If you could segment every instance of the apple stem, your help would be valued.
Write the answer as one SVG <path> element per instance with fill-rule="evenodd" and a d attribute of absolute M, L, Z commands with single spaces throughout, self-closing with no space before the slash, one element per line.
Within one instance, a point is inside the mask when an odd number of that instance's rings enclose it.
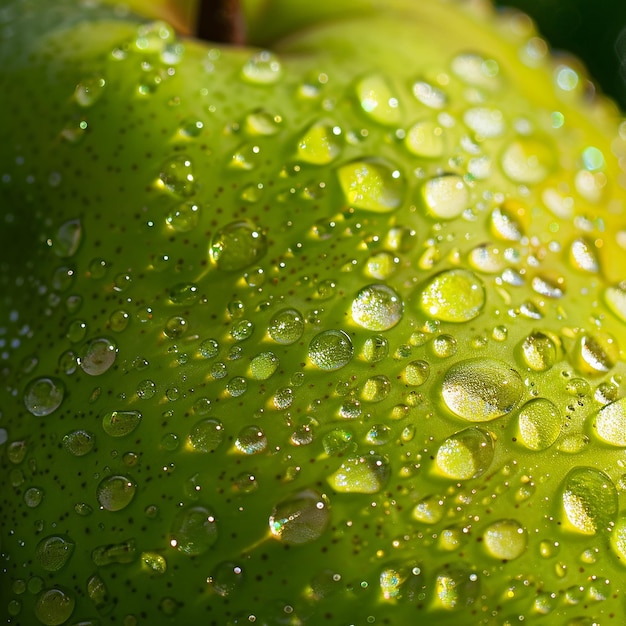
<path fill-rule="evenodd" d="M 199 11 L 197 25 L 197 36 L 204 40 L 243 46 L 246 41 L 244 20 L 239 0 L 200 0 L 199 5 Z"/>

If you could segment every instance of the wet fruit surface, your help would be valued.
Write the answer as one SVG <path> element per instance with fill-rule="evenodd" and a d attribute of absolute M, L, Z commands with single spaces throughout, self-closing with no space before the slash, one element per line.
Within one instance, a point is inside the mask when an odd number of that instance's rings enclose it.
<path fill-rule="evenodd" d="M 437 20 L 446 34 L 405 57 L 415 26 L 395 13 L 364 17 L 362 25 L 323 24 L 268 51 L 217 49 L 182 40 L 163 22 L 139 24 L 96 4 L 83 7 L 85 22 L 28 44 L 13 34 L 38 28 L 24 1 L 4 8 L 0 53 L 13 62 L 0 76 L 11 122 L 1 121 L 0 194 L 3 210 L 0 287 L 1 613 L 10 624 L 333 624 L 622 624 L 625 618 L 626 507 L 625 296 L 626 194 L 622 186 L 626 136 L 607 103 L 589 101 L 579 67 L 553 59 L 526 19 L 509 15 L 478 18 L 465 7 L 433 3 L 413 18 Z M 59 1 L 48 19 L 72 22 L 74 5 Z M 358 68 L 333 50 L 339 40 L 361 54 Z M 380 29 L 395 43 L 389 51 L 371 33 Z"/>

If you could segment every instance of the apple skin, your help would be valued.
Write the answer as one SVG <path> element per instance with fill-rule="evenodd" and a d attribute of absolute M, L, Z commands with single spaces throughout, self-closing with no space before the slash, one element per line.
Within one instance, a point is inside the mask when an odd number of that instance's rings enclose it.
<path fill-rule="evenodd" d="M 398 624 L 424 620 L 433 624 L 583 623 L 624 621 L 624 503 L 624 327 L 624 143 L 615 106 L 589 93 L 590 83 L 574 60 L 552 59 L 526 19 L 468 3 L 375 2 L 246 4 L 251 43 L 273 49 L 220 47 L 177 38 L 172 29 L 105 5 L 17 1 L 2 9 L 0 156 L 2 350 L 0 529 L 0 610 L 9 624 Z"/>

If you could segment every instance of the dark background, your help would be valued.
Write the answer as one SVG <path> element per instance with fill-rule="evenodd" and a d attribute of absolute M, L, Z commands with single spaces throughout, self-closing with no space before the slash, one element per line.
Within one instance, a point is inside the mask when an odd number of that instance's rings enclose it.
<path fill-rule="evenodd" d="M 552 48 L 571 51 L 584 62 L 591 76 L 605 94 L 609 95 L 620 104 L 622 111 L 626 112 L 626 0 L 495 0 L 498 6 L 509 6 L 519 8 L 534 19 L 542 36 L 549 42 Z"/>

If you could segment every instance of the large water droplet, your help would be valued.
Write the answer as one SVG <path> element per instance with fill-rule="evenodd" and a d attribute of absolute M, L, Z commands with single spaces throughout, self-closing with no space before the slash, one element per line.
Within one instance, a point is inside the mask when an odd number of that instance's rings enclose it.
<path fill-rule="evenodd" d="M 364 382 L 361 392 L 361 398 L 366 402 L 376 403 L 385 399 L 391 391 L 391 382 L 387 376 L 383 375 L 377 375 L 369 378 Z"/>
<path fill-rule="evenodd" d="M 311 489 L 307 489 L 281 502 L 275 506 L 269 518 L 269 525 L 272 536 L 287 544 L 300 544 L 312 542 L 320 537 L 327 527 L 330 517 L 329 503 L 326 497 Z"/>
<path fill-rule="evenodd" d="M 349 457 L 345 460 L 337 471 L 328 478 L 328 482 L 334 490 L 340 493 L 358 493 L 371 494 L 376 493 L 382 489 L 388 480 L 390 472 L 387 462 L 382 457 L 375 455 Z"/>
<path fill-rule="evenodd" d="M 399 101 L 388 81 L 385 76 L 378 74 L 371 74 L 360 79 L 356 85 L 356 95 L 363 111 L 370 117 L 377 122 L 383 125 L 392 126 L 399 124 L 400 120 L 400 114 Z"/>
<path fill-rule="evenodd" d="M 77 219 L 64 222 L 58 229 L 56 235 L 51 244 L 54 252 L 58 257 L 65 258 L 72 257 L 77 251 L 83 238 L 83 228 L 80 220 Z"/>
<path fill-rule="evenodd" d="M 75 603 L 74 596 L 68 591 L 55 587 L 42 592 L 37 599 L 34 609 L 35 616 L 43 626 L 59 626 L 68 621 L 74 611 Z"/>
<path fill-rule="evenodd" d="M 136 491 L 136 485 L 130 478 L 119 475 L 115 475 L 104 478 L 99 484 L 96 491 L 96 496 L 101 508 L 110 511 L 118 511 L 123 509 L 129 505 L 133 499 Z"/>
<path fill-rule="evenodd" d="M 437 158 L 443 155 L 446 147 L 446 136 L 441 125 L 435 121 L 430 119 L 417 121 L 408 131 L 404 142 L 407 149 L 414 155 L 425 158 Z"/>
<path fill-rule="evenodd" d="M 422 188 L 422 197 L 426 210 L 434 217 L 447 220 L 455 218 L 462 214 L 468 208 L 470 198 L 468 189 L 460 176 L 452 174 L 431 178 Z"/>
<path fill-rule="evenodd" d="M 209 257 L 218 269 L 225 271 L 235 271 L 243 269 L 256 263 L 265 255 L 267 248 L 267 242 L 265 233 L 255 225 L 247 221 L 236 221 L 223 227 L 214 234 L 209 249 Z"/>
<path fill-rule="evenodd" d="M 603 441 L 608 444 L 619 447 L 626 447 L 626 396 L 618 400 L 606 405 L 601 408 L 595 416 L 592 423 L 596 435 Z"/>
<path fill-rule="evenodd" d="M 51 572 L 60 570 L 69 560 L 73 552 L 75 545 L 69 538 L 59 535 L 52 535 L 41 540 L 38 544 L 36 550 L 36 556 L 41 567 L 47 571 Z"/>
<path fill-rule="evenodd" d="M 175 515 L 170 531 L 170 546 L 189 556 L 195 556 L 205 553 L 213 546 L 217 539 L 217 528 L 216 519 L 212 511 L 203 506 L 194 506 L 182 509 Z"/>
<path fill-rule="evenodd" d="M 256 355 L 250 362 L 250 377 L 256 380 L 266 380 L 274 374 L 279 365 L 279 359 L 273 352 L 264 352 Z"/>
<path fill-rule="evenodd" d="M 116 359 L 118 350 L 115 342 L 107 338 L 101 337 L 88 342 L 79 355 L 79 365 L 84 372 L 92 376 L 97 376 L 102 374 L 108 370 L 114 363 Z"/>
<path fill-rule="evenodd" d="M 510 143 L 502 153 L 500 163 L 505 174 L 515 183 L 534 184 L 542 182 L 549 174 L 554 164 L 554 154 L 549 141 L 528 137 L 519 137 Z"/>
<path fill-rule="evenodd" d="M 352 303 L 352 318 L 354 322 L 366 329 L 374 331 L 383 331 L 392 328 L 401 320 L 403 312 L 403 303 L 399 295 L 391 288 L 383 284 L 374 284 L 363 288 L 358 293 Z"/>
<path fill-rule="evenodd" d="M 483 542 L 486 550 L 489 555 L 497 559 L 506 560 L 512 560 L 521 556 L 526 549 L 528 540 L 526 530 L 516 520 L 505 519 L 490 524 L 485 530 L 483 534 Z"/>
<path fill-rule="evenodd" d="M 430 365 L 425 360 L 416 360 L 407 364 L 403 373 L 403 378 L 405 383 L 412 386 L 419 386 L 425 383 L 430 375 Z"/>
<path fill-rule="evenodd" d="M 442 385 L 442 397 L 447 407 L 457 416 L 472 422 L 480 422 L 489 421 L 511 412 L 522 397 L 524 390 L 524 384 L 519 374 L 504 362 L 489 358 L 476 358 L 462 361 L 453 365 L 445 374 Z"/>
<path fill-rule="evenodd" d="M 36 416 L 47 416 L 56 410 L 61 404 L 63 400 L 65 392 L 65 388 L 61 380 L 53 377 L 41 377 L 30 382 L 25 389 L 23 398 L 25 406 L 30 413 Z"/>
<path fill-rule="evenodd" d="M 417 81 L 413 86 L 413 93 L 416 99 L 424 105 L 437 110 L 442 109 L 447 102 L 447 98 L 444 92 L 425 81 Z"/>
<path fill-rule="evenodd" d="M 486 107 L 475 107 L 467 110 L 463 116 L 463 120 L 466 126 L 476 133 L 478 139 L 486 139 L 499 137 L 503 134 L 506 127 L 501 109 Z"/>
<path fill-rule="evenodd" d="M 443 321 L 461 323 L 474 319 L 480 314 L 485 304 L 486 296 L 483 284 L 470 270 L 454 269 L 441 272 L 432 277 L 423 289 L 420 296 L 420 303 L 423 311 L 432 318 Z"/>
<path fill-rule="evenodd" d="M 618 363 L 620 356 L 620 352 L 618 344 L 614 337 L 607 333 L 599 331 L 594 333 L 586 333 L 579 337 L 576 343 L 573 355 L 574 362 L 577 368 L 582 372 L 591 375 L 596 375 L 603 374 L 611 370 Z"/>
<path fill-rule="evenodd" d="M 104 431 L 109 435 L 115 437 L 123 437 L 133 432 L 139 425 L 143 415 L 138 411 L 112 411 L 105 414 L 102 419 L 102 426 Z"/>
<path fill-rule="evenodd" d="M 543 450 L 551 446 L 557 439 L 561 431 L 562 419 L 559 409 L 549 400 L 544 398 L 536 398 L 528 402 L 521 408 L 517 417 L 517 440 L 530 450 Z"/>
<path fill-rule="evenodd" d="M 524 212 L 523 207 L 512 203 L 495 208 L 491 213 L 490 218 L 491 231 L 499 238 L 506 241 L 519 241 L 524 235 L 524 229 L 520 217 Z"/>
<path fill-rule="evenodd" d="M 563 528 L 571 532 L 584 535 L 594 535 L 599 531 L 606 531 L 617 514 L 618 506 L 618 498 L 616 489 L 610 478 L 602 472 L 590 467 L 579 467 L 570 471 L 561 485 L 561 498 L 562 524 Z"/>
<path fill-rule="evenodd" d="M 353 347 L 351 339 L 344 331 L 331 329 L 318 334 L 310 341 L 308 352 L 308 356 L 314 365 L 323 370 L 337 370 L 349 363 L 353 355 Z"/>
<path fill-rule="evenodd" d="M 297 155 L 298 160 L 316 165 L 323 165 L 331 162 L 338 157 L 341 151 L 339 140 L 340 131 L 337 127 L 327 122 L 317 122 L 307 129 L 307 130 L 298 142 Z"/>
<path fill-rule="evenodd" d="M 376 212 L 390 212 L 400 207 L 404 200 L 406 188 L 405 180 L 398 169 L 383 161 L 373 159 L 354 161 L 343 165 L 337 171 L 339 182 L 347 202 L 353 208 Z"/>
<path fill-rule="evenodd" d="M 91 451 L 95 445 L 95 435 L 87 430 L 79 429 L 70 432 L 65 435 L 62 440 L 63 447 L 71 454 L 77 457 L 83 456 Z"/>
<path fill-rule="evenodd" d="M 456 480 L 468 480 L 482 475 L 488 468 L 493 460 L 494 450 L 494 444 L 491 435 L 486 431 L 472 427 L 461 431 L 447 438 L 440 446 L 437 452 L 435 461 L 437 470 L 446 477 Z"/>
<path fill-rule="evenodd" d="M 574 240 L 571 244 L 569 258 L 573 267 L 584 272 L 595 273 L 599 272 L 599 261 L 596 248 L 591 242 L 582 237 Z"/>

